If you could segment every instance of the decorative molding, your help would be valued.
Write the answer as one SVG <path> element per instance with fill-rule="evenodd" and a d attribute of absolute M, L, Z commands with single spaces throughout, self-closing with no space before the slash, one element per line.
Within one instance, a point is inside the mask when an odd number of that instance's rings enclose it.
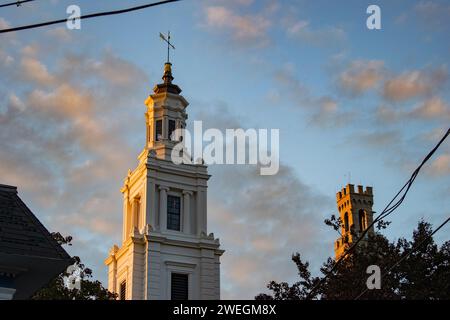
<path fill-rule="evenodd" d="M 171 189 L 167 186 L 159 185 L 158 188 L 161 192 L 161 190 L 169 191 Z"/>
<path fill-rule="evenodd" d="M 164 264 L 167 266 L 180 267 L 194 269 L 196 268 L 197 264 L 183 262 L 167 260 L 168 261 L 164 261 Z"/>

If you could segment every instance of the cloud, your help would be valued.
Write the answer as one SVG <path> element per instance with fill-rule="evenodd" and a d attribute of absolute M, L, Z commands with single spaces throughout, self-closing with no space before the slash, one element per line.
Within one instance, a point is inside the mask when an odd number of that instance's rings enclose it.
<path fill-rule="evenodd" d="M 436 176 L 437 177 L 446 175 L 450 175 L 450 153 L 447 153 L 440 155 L 432 162 L 428 171 L 432 176 Z"/>
<path fill-rule="evenodd" d="M 323 219 L 334 207 L 334 198 L 323 195 L 300 180 L 297 176 L 293 168 L 281 163 L 279 173 L 273 176 L 260 176 L 258 166 L 242 165 L 225 166 L 221 165 L 213 165 L 209 167 L 209 172 L 212 176 L 209 182 L 208 199 L 208 224 L 209 232 L 214 232 L 221 240 L 222 246 L 226 251 L 221 260 L 222 280 L 222 299 L 252 299 L 256 294 L 266 291 L 266 284 L 271 280 L 294 281 L 297 277 L 295 266 L 290 261 L 292 253 L 299 251 L 312 262 L 315 269 L 323 259 L 332 254 L 333 235 L 323 223 Z M 225 103 L 220 103 L 212 109 L 210 103 L 195 101 L 196 111 L 190 114 L 192 119 L 199 119 L 203 121 L 204 128 L 217 128 L 221 130 L 228 128 L 247 128 L 252 125 L 248 119 L 237 118 Z"/>
<path fill-rule="evenodd" d="M 444 102 L 441 98 L 437 97 L 432 97 L 424 102 L 419 106 L 413 110 L 412 109 L 411 115 L 412 117 L 422 119 L 450 119 L 450 108 L 448 104 Z"/>
<path fill-rule="evenodd" d="M 34 44 L 24 46 L 21 50 L 21 52 L 24 56 L 29 57 L 35 57 L 39 54 L 40 50 L 40 48 L 38 44 L 34 43 Z"/>
<path fill-rule="evenodd" d="M 66 54 L 58 63 L 58 77 L 67 82 L 79 82 L 84 78 L 94 78 L 98 84 L 102 85 L 107 84 L 118 89 L 123 89 L 132 88 L 137 83 L 142 84 L 148 80 L 144 72 L 132 63 L 119 57 L 109 50 L 104 50 L 99 57 L 94 57 L 83 54 Z M 117 101 L 121 96 L 117 90 L 114 92 L 108 92 L 109 96 L 101 96 L 111 101 Z M 101 92 L 96 94 L 101 94 Z"/>
<path fill-rule="evenodd" d="M 90 110 L 92 109 L 93 99 L 88 93 L 84 93 L 77 89 L 67 84 L 62 84 L 53 89 L 53 88 L 47 91 L 36 89 L 31 92 L 28 97 L 28 102 L 27 104 L 37 112 L 44 113 L 46 117 L 54 117 L 60 120 L 68 120 L 80 123 L 84 121 L 89 121 L 84 116 L 90 116 Z"/>
<path fill-rule="evenodd" d="M 384 65 L 383 61 L 375 60 L 370 60 L 366 61 L 362 60 L 357 60 L 350 63 L 346 69 L 340 73 L 337 79 L 337 86 L 346 93 L 354 96 L 359 95 L 371 89 L 374 89 L 380 82 L 383 78 L 384 69 Z"/>
<path fill-rule="evenodd" d="M 447 129 L 448 128 L 442 127 L 440 128 L 438 127 L 424 133 L 420 138 L 420 140 L 426 142 L 427 144 L 439 141 L 443 136 L 445 133 Z"/>
<path fill-rule="evenodd" d="M 434 1 L 421 1 L 415 5 L 414 10 L 419 19 L 425 27 L 429 30 L 439 31 L 446 30 L 450 30 L 450 24 L 448 18 L 450 15 L 450 5 L 445 3 L 441 3 Z"/>
<path fill-rule="evenodd" d="M 0 18 L 0 29 L 6 29 L 11 28 L 11 26 L 9 22 L 5 19 L 1 17 Z"/>
<path fill-rule="evenodd" d="M 342 28 L 335 26 L 324 27 L 316 29 L 312 28 L 309 21 L 305 20 L 299 20 L 288 23 L 287 30 L 287 35 L 293 38 L 295 38 L 314 45 L 327 46 L 343 43 L 347 38 L 346 32 Z"/>
<path fill-rule="evenodd" d="M 104 79 L 108 81 L 113 85 L 121 87 L 129 87 L 133 85 L 136 80 L 145 80 L 145 76 L 142 71 L 133 64 L 128 61 L 124 60 L 108 51 L 106 51 L 101 58 L 101 60 L 95 61 L 90 61 L 86 67 L 92 71 L 90 72 L 96 73 Z"/>
<path fill-rule="evenodd" d="M 265 46 L 270 42 L 266 32 L 271 25 L 271 21 L 262 15 L 241 15 L 223 6 L 211 6 L 206 8 L 206 22 L 208 27 L 219 30 L 225 30 L 231 33 L 231 38 L 237 43 L 241 45 L 262 47 Z"/>
<path fill-rule="evenodd" d="M 14 58 L 10 55 L 8 54 L 0 48 L 0 67 L 6 67 L 10 66 L 14 62 Z"/>
<path fill-rule="evenodd" d="M 334 203 L 332 198 L 324 197 L 300 181 L 290 167 L 281 164 L 278 175 L 267 177 L 260 176 L 257 168 L 243 166 L 230 168 L 225 166 L 211 168 L 210 199 L 209 212 L 210 230 L 215 232 L 222 240 L 222 247 L 227 250 L 221 261 L 223 282 L 228 284 L 224 288 L 224 298 L 252 298 L 257 294 L 266 290 L 265 285 L 271 280 L 296 280 L 295 268 L 289 264 L 291 253 L 299 251 L 310 260 L 319 257 L 323 258 L 332 254 L 332 234 L 323 232 L 322 226 L 324 217 Z M 249 277 L 249 271 L 258 269 L 258 273 L 254 273 Z M 317 267 L 319 263 L 315 259 L 312 264 Z M 319 237 L 323 233 L 323 238 Z"/>
<path fill-rule="evenodd" d="M 289 104 L 300 108 L 306 113 L 307 119 L 311 124 L 321 127 L 339 127 L 350 121 L 355 117 L 356 113 L 344 111 L 340 107 L 338 99 L 329 95 L 322 95 L 313 93 L 311 89 L 296 76 L 296 70 L 294 65 L 290 63 L 286 63 L 281 67 L 277 67 L 273 73 L 273 78 L 278 84 L 281 90 L 287 94 L 282 95 L 278 91 L 271 91 L 267 94 L 269 99 L 277 99 L 276 103 L 280 103 L 281 96 L 287 97 Z"/>
<path fill-rule="evenodd" d="M 376 131 L 364 133 L 360 133 L 358 136 L 358 140 L 365 145 L 369 145 L 375 147 L 383 147 L 395 145 L 396 141 L 401 141 L 401 133 L 397 130 L 384 130 L 382 131 Z"/>
<path fill-rule="evenodd" d="M 355 115 L 354 113 L 346 112 L 339 109 L 339 105 L 336 99 L 332 98 L 328 96 L 323 96 L 313 101 L 314 106 L 314 110 L 310 116 L 311 118 L 310 122 L 315 125 L 321 127 L 339 127 L 344 125 L 353 119 Z"/>
<path fill-rule="evenodd" d="M 49 228 L 82 238 L 102 234 L 105 253 L 121 229 L 121 196 L 118 190 L 127 171 L 135 161 L 135 156 L 139 151 L 129 146 L 134 144 L 133 137 L 144 134 L 145 124 L 142 113 L 145 109 L 140 94 L 145 94 L 146 77 L 139 68 L 109 52 L 105 52 L 98 57 L 82 55 L 76 56 L 63 52 L 54 55 L 52 61 L 57 65 L 64 65 L 56 72 L 50 73 L 44 61 L 39 59 L 37 47 L 27 46 L 15 53 L 19 58 L 13 61 L 11 67 L 16 77 L 27 81 L 10 87 L 12 91 L 0 101 L 0 174 L 3 183 L 17 185 L 20 193 L 27 203 L 32 203 L 38 216 Z M 123 123 L 138 123 L 142 121 L 142 127 L 129 127 L 129 134 L 124 134 Z M 130 109 L 130 105 L 142 105 L 142 111 Z M 28 83 L 32 83 L 33 89 L 28 89 Z"/>
<path fill-rule="evenodd" d="M 396 122 L 401 119 L 401 118 L 404 113 L 404 112 L 398 110 L 391 106 L 389 106 L 384 104 L 382 105 L 381 105 L 376 109 L 375 116 L 378 121 L 382 123 L 387 123 L 391 122 L 392 123 Z"/>
<path fill-rule="evenodd" d="M 73 40 L 73 32 L 71 32 L 65 27 L 56 27 L 58 28 L 53 28 L 47 31 L 46 34 L 51 38 L 54 40 L 60 41 L 63 42 L 69 42 Z"/>
<path fill-rule="evenodd" d="M 304 83 L 300 81 L 296 75 L 296 69 L 294 64 L 290 63 L 286 63 L 280 67 L 274 70 L 273 75 L 274 79 L 282 88 L 286 89 L 291 93 L 295 95 L 298 101 L 304 101 L 309 100 L 310 91 L 308 87 Z"/>
<path fill-rule="evenodd" d="M 15 109 L 20 112 L 24 111 L 27 108 L 24 102 L 17 96 L 13 93 L 11 93 L 9 97 L 9 108 L 7 109 L 11 108 Z"/>
<path fill-rule="evenodd" d="M 383 94 L 384 98 L 391 101 L 402 101 L 430 94 L 434 91 L 438 89 L 447 81 L 448 75 L 446 67 L 444 66 L 433 70 L 428 69 L 408 71 L 398 75 L 393 76 L 384 83 Z"/>
<path fill-rule="evenodd" d="M 434 96 L 421 102 L 412 107 L 408 105 L 405 109 L 405 107 L 396 106 L 382 105 L 376 109 L 376 118 L 383 123 L 395 123 L 407 119 L 423 121 L 428 121 L 435 120 L 447 122 L 450 118 L 450 107 L 441 97 Z"/>
<path fill-rule="evenodd" d="M 28 81 L 33 82 L 38 85 L 49 85 L 53 83 L 55 79 L 52 75 L 48 72 L 47 67 L 38 60 L 34 58 L 28 57 L 23 57 L 21 61 L 21 74 L 24 80 Z"/>

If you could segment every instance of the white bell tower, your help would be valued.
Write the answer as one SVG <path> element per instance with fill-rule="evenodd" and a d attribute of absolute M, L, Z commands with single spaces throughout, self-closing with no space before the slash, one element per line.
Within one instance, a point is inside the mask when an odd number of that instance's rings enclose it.
<path fill-rule="evenodd" d="M 172 82 L 171 62 L 166 62 L 164 68 L 163 83 L 155 85 L 153 94 L 149 96 L 145 102 L 147 106 L 146 119 L 147 135 L 144 149 L 138 157 L 139 163 L 136 169 L 129 171 L 121 191 L 123 195 L 123 217 L 122 244 L 120 248 L 114 244 L 105 263 L 108 267 L 108 286 L 110 291 L 117 293 L 119 299 L 220 299 L 220 257 L 224 251 L 220 249 L 219 240 L 207 232 L 207 182 L 209 178 L 206 165 L 200 164 L 174 164 L 170 157 L 172 148 L 178 143 L 172 133 L 178 128 L 185 128 L 187 102 L 181 94 L 181 89 Z"/>

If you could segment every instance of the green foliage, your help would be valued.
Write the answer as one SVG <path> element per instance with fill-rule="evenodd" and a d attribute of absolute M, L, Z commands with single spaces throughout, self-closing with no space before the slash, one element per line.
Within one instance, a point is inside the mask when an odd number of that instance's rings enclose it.
<path fill-rule="evenodd" d="M 299 281 L 291 285 L 285 282 L 278 283 L 272 280 L 267 286 L 272 294 L 260 294 L 256 296 L 256 300 L 304 300 L 316 285 L 323 280 L 323 282 L 310 298 L 330 300 L 341 299 L 347 300 L 354 299 L 367 288 L 366 281 L 369 276 L 366 272 L 368 265 L 378 265 L 383 275 L 381 282 L 381 289 L 367 290 L 359 299 L 389 299 L 393 300 L 406 299 L 428 299 L 432 300 L 445 299 L 450 299 L 450 241 L 445 242 L 441 247 L 437 246 L 432 238 L 425 242 L 421 247 L 395 267 L 388 274 L 384 275 L 388 270 L 392 266 L 408 253 L 418 244 L 431 235 L 432 229 L 430 224 L 420 220 L 411 240 L 402 238 L 395 242 L 391 242 L 379 233 L 369 236 L 367 241 L 362 241 L 350 255 L 346 257 L 338 267 L 331 271 L 335 263 L 335 259 L 329 258 L 320 269 L 322 276 L 312 277 L 309 268 L 309 263 L 302 260 L 300 253 L 293 254 L 292 259 L 297 267 L 300 279 Z M 334 218 L 325 222 L 332 227 L 339 224 Z M 384 229 L 388 223 L 382 223 L 378 229 Z M 329 273 L 330 277 L 324 280 L 324 275 Z"/>
<path fill-rule="evenodd" d="M 63 280 L 71 274 L 64 272 L 54 279 L 45 287 L 36 292 L 32 298 L 34 300 L 110 300 L 115 299 L 117 295 L 110 292 L 105 288 L 102 285 L 100 281 L 92 279 L 92 270 L 86 267 L 81 261 L 79 257 L 75 256 L 73 258 L 75 266 L 79 269 L 80 273 L 79 274 L 81 281 L 80 290 L 76 289 L 68 289 Z M 59 233 L 52 233 L 52 235 L 57 242 L 61 245 L 71 245 L 72 236 L 64 237 Z"/>

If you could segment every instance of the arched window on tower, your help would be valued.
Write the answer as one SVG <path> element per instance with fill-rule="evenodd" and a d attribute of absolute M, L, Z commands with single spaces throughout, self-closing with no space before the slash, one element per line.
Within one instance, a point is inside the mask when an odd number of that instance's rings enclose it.
<path fill-rule="evenodd" d="M 360 209 L 359 212 L 358 217 L 359 215 L 359 224 L 360 232 L 363 232 L 367 227 L 367 219 L 366 214 L 364 210 Z"/>
<path fill-rule="evenodd" d="M 344 228 L 345 232 L 348 232 L 349 230 L 349 222 L 348 215 L 347 211 L 344 215 Z"/>
<path fill-rule="evenodd" d="M 162 120 L 157 120 L 155 125 L 156 129 L 155 127 L 156 131 L 155 133 L 156 135 L 156 139 L 157 141 L 161 141 L 163 139 L 162 132 Z"/>
<path fill-rule="evenodd" d="M 176 124 L 175 120 L 173 120 L 169 119 L 169 123 L 168 136 L 171 141 L 175 141 L 175 139 L 174 132 L 176 128 Z"/>

